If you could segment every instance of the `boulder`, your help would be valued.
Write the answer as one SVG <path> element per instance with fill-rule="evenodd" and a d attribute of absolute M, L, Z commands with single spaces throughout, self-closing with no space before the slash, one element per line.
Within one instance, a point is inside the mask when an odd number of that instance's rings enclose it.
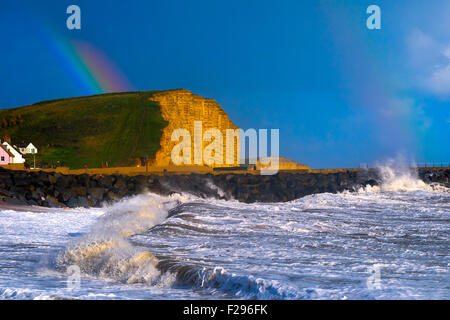
<path fill-rule="evenodd" d="M 27 186 L 31 183 L 30 179 L 25 177 L 14 177 L 14 184 L 16 187 Z"/>
<path fill-rule="evenodd" d="M 61 203 L 55 198 L 51 196 L 47 195 L 47 197 L 45 199 L 45 203 L 46 203 L 48 207 L 54 208 L 65 207 L 65 205 Z"/>
<path fill-rule="evenodd" d="M 86 198 L 87 197 L 83 197 L 79 196 L 80 197 L 71 197 L 67 203 L 67 206 L 71 208 L 76 208 L 81 207 L 88 208 L 89 206 L 89 204 Z"/>
<path fill-rule="evenodd" d="M 101 201 L 103 198 L 104 192 L 105 194 L 105 189 L 100 187 L 96 187 L 94 188 L 89 188 L 87 191 L 88 193 L 92 198 L 93 199 L 97 201 Z"/>
<path fill-rule="evenodd" d="M 127 187 L 127 182 L 124 176 L 117 176 L 116 181 L 113 186 L 115 189 L 119 189 L 119 190 L 128 188 Z"/>
<path fill-rule="evenodd" d="M 0 196 L 5 196 L 9 198 L 12 198 L 14 195 L 14 193 L 9 191 L 5 189 L 0 188 Z"/>
<path fill-rule="evenodd" d="M 100 176 L 98 177 L 100 178 L 96 179 L 99 186 L 103 187 L 107 189 L 111 188 L 115 180 L 116 179 L 112 176 L 108 175 L 109 176 Z"/>
<path fill-rule="evenodd" d="M 54 174 L 49 174 L 48 176 L 48 180 L 50 184 L 56 184 L 58 177 Z"/>
<path fill-rule="evenodd" d="M 65 175 L 61 175 L 57 180 L 56 185 L 61 188 L 68 188 L 70 184 L 70 179 Z"/>
<path fill-rule="evenodd" d="M 75 186 L 70 188 L 70 192 L 72 196 L 86 196 L 87 192 L 87 191 L 86 187 L 82 186 Z"/>
<path fill-rule="evenodd" d="M 108 201 L 109 200 L 115 201 L 120 199 L 120 196 L 112 191 L 108 191 L 107 194 Z"/>
<path fill-rule="evenodd" d="M 85 187 L 89 187 L 90 176 L 87 174 L 81 174 L 76 177 L 77 181 L 78 184 Z"/>
<path fill-rule="evenodd" d="M 64 203 L 68 201 L 70 199 L 71 195 L 71 194 L 68 190 L 58 187 L 57 188 L 54 193 L 55 196 L 58 200 L 59 201 Z"/>

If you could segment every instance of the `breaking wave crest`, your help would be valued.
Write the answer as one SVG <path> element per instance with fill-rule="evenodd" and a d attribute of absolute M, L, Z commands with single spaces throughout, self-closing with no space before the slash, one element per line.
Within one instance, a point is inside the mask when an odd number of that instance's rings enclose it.
<path fill-rule="evenodd" d="M 210 268 L 188 265 L 184 265 L 177 262 L 167 261 L 161 261 L 158 265 L 159 268 L 174 276 L 176 280 L 174 284 L 180 286 L 188 286 L 194 288 L 207 290 L 208 293 L 215 294 L 224 294 L 233 297 L 249 299 L 294 299 L 305 298 L 305 295 L 313 294 L 313 290 L 309 290 L 303 294 L 299 293 L 296 289 L 282 285 L 278 281 L 272 280 L 271 281 L 260 278 L 256 278 L 250 275 L 239 275 L 229 272 L 221 267 Z"/>
<path fill-rule="evenodd" d="M 132 235 L 144 232 L 164 220 L 168 214 L 168 210 L 183 201 L 182 196 L 175 196 L 167 198 L 151 194 L 147 194 L 125 200 L 106 209 L 106 213 L 95 223 L 90 232 L 69 245 L 62 254 L 57 257 L 57 267 L 63 269 L 71 265 L 77 265 L 83 273 L 128 283 L 141 283 L 154 284 L 162 280 L 161 272 L 156 267 L 158 260 L 152 253 L 140 247 L 133 246 L 126 238 Z"/>

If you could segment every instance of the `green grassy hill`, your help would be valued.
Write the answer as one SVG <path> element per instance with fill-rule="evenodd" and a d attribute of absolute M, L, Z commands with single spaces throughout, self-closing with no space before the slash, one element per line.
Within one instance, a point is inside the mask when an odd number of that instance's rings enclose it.
<path fill-rule="evenodd" d="M 155 158 L 156 151 L 160 148 L 160 139 L 163 128 L 168 124 L 161 116 L 159 105 L 155 102 L 147 100 L 155 91 L 118 93 L 46 101 L 27 106 L 0 110 L 0 139 L 8 135 L 13 143 L 32 142 L 40 151 L 35 160 L 41 165 L 66 166 L 73 168 L 92 167 L 101 167 L 102 163 L 108 161 L 110 166 L 123 166 L 136 164 L 136 158 L 143 157 Z"/>

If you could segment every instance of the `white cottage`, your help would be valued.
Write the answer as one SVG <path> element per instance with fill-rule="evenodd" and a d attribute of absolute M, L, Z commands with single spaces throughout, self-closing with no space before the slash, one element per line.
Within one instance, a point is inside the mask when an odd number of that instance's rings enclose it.
<path fill-rule="evenodd" d="M 14 144 L 15 149 L 19 150 L 23 155 L 30 154 L 34 154 L 38 153 L 38 149 L 31 143 L 28 144 L 28 145 L 25 143 Z"/>
<path fill-rule="evenodd" d="M 10 163 L 25 163 L 25 160 L 20 152 L 18 151 L 7 142 L 3 142 L 3 144 L 2 144 L 13 156 L 12 162 Z"/>
<path fill-rule="evenodd" d="M 38 149 L 30 142 L 27 146 L 25 150 L 26 150 L 26 154 L 34 154 L 38 153 Z"/>

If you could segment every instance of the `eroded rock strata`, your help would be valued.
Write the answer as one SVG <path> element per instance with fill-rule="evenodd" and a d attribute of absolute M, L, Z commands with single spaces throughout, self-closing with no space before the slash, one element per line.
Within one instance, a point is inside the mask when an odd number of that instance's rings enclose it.
<path fill-rule="evenodd" d="M 223 164 L 214 164 L 210 166 L 214 167 L 229 166 L 226 162 L 226 152 L 227 148 L 233 150 L 234 158 L 234 164 L 237 165 L 239 139 L 235 139 L 233 144 L 226 142 L 226 130 L 231 129 L 235 130 L 239 128 L 232 123 L 225 111 L 212 99 L 207 99 L 183 89 L 179 89 L 159 92 L 153 95 L 150 100 L 158 102 L 161 108 L 161 114 L 168 124 L 164 129 L 160 141 L 161 146 L 156 155 L 155 166 L 168 166 L 173 165 L 171 158 L 171 154 L 173 147 L 179 142 L 170 140 L 175 129 L 185 129 L 189 131 L 192 141 L 194 136 L 194 121 L 202 121 L 202 129 L 201 138 L 208 129 L 217 129 L 222 133 L 223 139 L 223 149 L 218 152 L 219 156 L 222 160 Z M 203 153 L 204 149 L 209 143 L 200 141 L 198 145 L 191 144 L 191 165 L 197 165 L 194 162 L 194 154 L 197 152 Z M 203 162 L 202 165 L 207 165 Z M 198 150 L 194 149 L 196 146 Z"/>

